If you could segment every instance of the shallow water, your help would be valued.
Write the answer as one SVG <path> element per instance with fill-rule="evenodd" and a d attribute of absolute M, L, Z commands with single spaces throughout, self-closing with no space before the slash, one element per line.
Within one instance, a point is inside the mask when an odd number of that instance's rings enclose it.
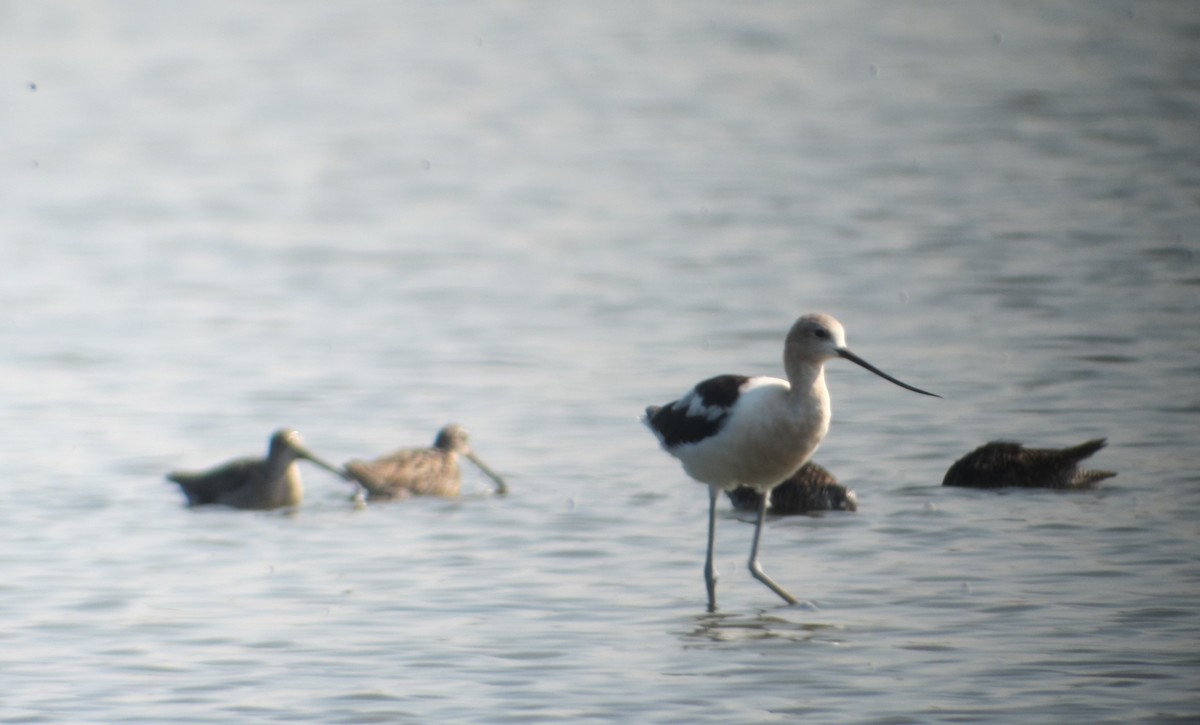
<path fill-rule="evenodd" d="M 74 3 L 0 3 L 0 211 L 0 412 L 5 480 L 0 497 L 0 722 L 542 722 L 1184 722 L 1200 718 L 1198 635 L 1200 288 L 1200 15 L 1189 3 L 990 4 L 446 4 Z M 779 374 L 780 341 L 796 314 L 818 308 L 837 314 L 862 357 L 945 400 L 916 397 L 846 364 L 829 369 L 835 422 L 816 458 L 859 494 L 860 512 L 774 520 L 764 538 L 764 567 L 805 604 L 787 608 L 746 573 L 750 519 L 724 508 L 718 533 L 719 611 L 705 613 L 702 575 L 706 496 L 636 421 L 645 404 L 668 402 L 702 377 L 722 372 Z M 320 455 L 338 461 L 426 443 L 449 420 L 469 426 L 479 454 L 510 480 L 511 496 L 489 498 L 484 477 L 469 473 L 463 501 L 418 500 L 354 510 L 341 481 L 309 466 L 305 506 L 292 514 L 187 509 L 162 473 L 262 451 L 273 428 L 294 425 Z M 1092 463 L 1121 473 L 1093 493 L 944 491 L 939 480 L 952 460 L 993 437 L 1060 446 L 1102 435 L 1111 443 Z"/>

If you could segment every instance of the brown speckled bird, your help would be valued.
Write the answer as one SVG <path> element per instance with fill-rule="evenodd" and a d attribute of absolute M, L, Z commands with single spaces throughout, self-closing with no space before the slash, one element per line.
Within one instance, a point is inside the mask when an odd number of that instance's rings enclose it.
<path fill-rule="evenodd" d="M 507 487 L 501 477 L 489 468 L 470 450 L 468 433 L 462 426 L 451 424 L 440 430 L 432 447 L 400 450 L 370 461 L 352 460 L 345 465 L 345 470 L 365 489 L 368 500 L 383 500 L 403 498 L 413 495 L 455 497 L 459 495 L 461 486 L 461 473 L 458 461 L 460 455 L 471 461 L 496 484 L 495 494 L 507 494 Z"/>
<path fill-rule="evenodd" d="M 344 478 L 345 473 L 320 459 L 305 447 L 299 432 L 289 429 L 281 429 L 271 436 L 267 458 L 240 458 L 203 472 L 174 471 L 167 474 L 167 479 L 179 484 L 190 506 L 217 504 L 244 509 L 270 509 L 299 506 L 303 498 L 303 488 L 296 463 L 297 459 L 306 459 Z"/>
<path fill-rule="evenodd" d="M 1027 488 L 1082 489 L 1093 488 L 1099 481 L 1118 475 L 1114 472 L 1079 469 L 1079 463 L 1106 446 L 1106 439 L 1093 439 L 1076 446 L 1059 449 L 1031 449 L 1014 442 L 993 441 L 974 450 L 956 461 L 948 470 L 943 481 L 944 486 L 984 488 L 1021 487 Z"/>
<path fill-rule="evenodd" d="M 802 466 L 796 473 L 770 491 L 768 514 L 776 515 L 793 515 L 819 511 L 840 510 L 857 511 L 857 499 L 855 494 L 839 483 L 829 471 L 820 465 L 810 461 Z M 736 510 L 755 512 L 759 509 L 762 494 L 750 487 L 739 487 L 726 493 Z"/>

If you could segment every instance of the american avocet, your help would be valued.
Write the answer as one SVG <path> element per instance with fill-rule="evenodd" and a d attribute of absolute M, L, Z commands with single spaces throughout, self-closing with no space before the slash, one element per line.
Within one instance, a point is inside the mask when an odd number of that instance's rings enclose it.
<path fill-rule="evenodd" d="M 507 487 L 502 478 L 483 463 L 470 449 L 468 433 L 462 426 L 451 424 L 439 431 L 432 447 L 400 450 L 370 461 L 352 460 L 345 465 L 346 471 L 363 486 L 369 499 L 382 500 L 407 497 L 411 495 L 424 495 L 454 497 L 459 495 L 462 475 L 457 461 L 460 455 L 471 461 L 496 484 L 495 494 L 507 494 Z"/>
<path fill-rule="evenodd" d="M 168 479 L 180 485 L 191 506 L 217 504 L 246 509 L 269 509 L 298 506 L 302 502 L 303 488 L 296 464 L 297 459 L 306 459 L 344 478 L 346 473 L 320 459 L 305 447 L 299 432 L 289 429 L 281 429 L 271 436 L 267 458 L 237 459 L 203 472 L 174 471 L 167 474 Z"/>
<path fill-rule="evenodd" d="M 844 510 L 853 512 L 857 510 L 857 498 L 854 492 L 839 483 L 829 471 L 813 461 L 809 461 L 790 477 L 772 489 L 769 494 L 768 515 L 797 515 L 811 512 Z M 763 495 L 757 490 L 746 485 L 725 492 L 735 509 L 743 511 L 758 511 Z"/>
<path fill-rule="evenodd" d="M 709 610 L 715 610 L 716 573 L 713 561 L 717 500 L 719 492 L 745 484 L 765 494 L 800 468 L 811 456 L 829 428 L 830 402 L 824 378 L 824 362 L 838 357 L 847 359 L 895 384 L 918 393 L 940 397 L 897 380 L 846 349 L 843 325 L 827 314 L 807 314 L 796 321 L 785 338 L 783 361 L 788 380 L 764 376 L 721 375 L 702 381 L 680 399 L 660 407 L 648 406 L 644 420 L 667 452 L 679 459 L 689 476 L 709 486 L 709 518 L 705 574 Z M 752 575 L 791 605 L 798 601 L 763 572 L 758 557 L 759 541 L 768 504 L 765 495 L 758 508 L 758 516 L 748 565 Z"/>
<path fill-rule="evenodd" d="M 956 461 L 948 470 L 943 481 L 944 486 L 983 488 L 1012 487 L 1066 489 L 1089 489 L 1102 480 L 1116 476 L 1116 472 L 1079 469 L 1079 463 L 1106 446 L 1106 439 L 1094 439 L 1075 446 L 1059 449 L 1031 449 L 1014 442 L 994 441 L 979 447 Z"/>

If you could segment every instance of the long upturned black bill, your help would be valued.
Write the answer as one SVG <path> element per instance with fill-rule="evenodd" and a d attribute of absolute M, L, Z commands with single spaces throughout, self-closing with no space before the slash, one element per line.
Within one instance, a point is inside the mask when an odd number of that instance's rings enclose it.
<path fill-rule="evenodd" d="M 839 356 L 852 362 L 901 387 L 914 392 L 933 397 L 937 397 L 941 398 L 942 396 L 929 392 L 903 382 L 885 373 L 848 350 L 844 348 L 839 348 L 837 352 Z"/>

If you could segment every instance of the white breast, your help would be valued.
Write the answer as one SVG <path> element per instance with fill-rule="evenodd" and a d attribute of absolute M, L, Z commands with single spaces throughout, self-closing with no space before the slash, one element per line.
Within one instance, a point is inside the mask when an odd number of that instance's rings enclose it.
<path fill-rule="evenodd" d="M 789 476 L 810 458 L 829 427 L 828 395 L 792 396 L 788 381 L 767 377 L 755 377 L 744 386 L 727 423 L 716 436 L 682 447 L 676 453 L 688 474 L 698 480 L 727 490 L 743 484 L 764 490 L 773 487 Z"/>

